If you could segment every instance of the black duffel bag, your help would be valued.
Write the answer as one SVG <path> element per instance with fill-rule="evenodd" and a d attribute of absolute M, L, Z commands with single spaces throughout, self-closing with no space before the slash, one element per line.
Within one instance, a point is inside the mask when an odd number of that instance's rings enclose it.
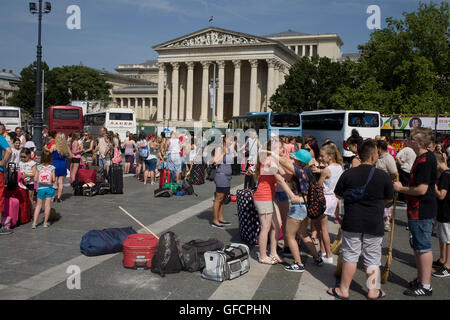
<path fill-rule="evenodd" d="M 183 244 L 182 249 L 182 253 L 184 262 L 184 266 L 185 270 L 190 272 L 201 271 L 205 266 L 204 253 L 208 251 L 214 251 L 223 249 L 224 247 L 223 243 L 217 239 L 211 238 L 207 240 L 193 240 Z"/>

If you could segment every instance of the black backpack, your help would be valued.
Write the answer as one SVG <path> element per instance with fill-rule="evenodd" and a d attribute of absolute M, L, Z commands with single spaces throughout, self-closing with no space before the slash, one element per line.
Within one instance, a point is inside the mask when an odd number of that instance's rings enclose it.
<path fill-rule="evenodd" d="M 195 192 L 193 187 L 191 183 L 189 181 L 185 180 L 182 183 L 181 189 L 188 195 L 194 195 L 198 196 Z"/>
<path fill-rule="evenodd" d="M 210 181 L 214 181 L 217 169 L 214 165 L 211 165 L 207 167 L 207 175 L 206 179 Z"/>
<path fill-rule="evenodd" d="M 309 198 L 305 201 L 307 204 L 307 216 L 312 219 L 315 219 L 323 215 L 326 210 L 326 201 L 323 190 L 323 186 L 319 185 L 317 180 L 314 176 L 310 170 L 306 170 L 309 181 L 309 185 L 307 197 Z"/>
<path fill-rule="evenodd" d="M 9 163 L 7 168 L 6 181 L 6 186 L 7 190 L 15 190 L 18 186 L 18 177 L 17 168 L 15 163 Z"/>
<path fill-rule="evenodd" d="M 223 249 L 224 247 L 223 243 L 219 240 L 211 238 L 207 240 L 193 240 L 187 243 L 183 244 L 182 248 L 182 252 L 184 263 L 184 270 L 191 272 L 200 271 L 205 267 L 205 262 L 204 253 L 208 251 L 214 251 Z"/>
<path fill-rule="evenodd" d="M 166 274 L 173 273 L 177 273 L 183 270 L 184 266 L 184 263 L 182 255 L 182 250 L 179 239 L 173 232 L 169 231 L 161 236 L 158 242 L 157 248 L 155 253 L 152 259 L 151 266 L 151 272 L 160 274 L 163 278 Z"/>

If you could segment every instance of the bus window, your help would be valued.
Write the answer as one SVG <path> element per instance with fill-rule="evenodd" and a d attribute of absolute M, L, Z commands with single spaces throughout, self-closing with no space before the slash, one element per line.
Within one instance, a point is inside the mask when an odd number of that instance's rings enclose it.
<path fill-rule="evenodd" d="M 342 130 L 344 123 L 344 113 L 337 114 L 332 114 L 310 115 L 306 115 L 302 116 L 302 126 L 303 130 L 335 130 L 339 131 Z"/>
<path fill-rule="evenodd" d="M 349 113 L 348 120 L 348 126 L 353 127 L 379 127 L 379 117 L 377 114 L 361 113 Z"/>
<path fill-rule="evenodd" d="M 273 113 L 271 119 L 271 123 L 270 123 L 272 127 L 299 127 L 300 125 L 300 119 L 298 115 L 299 114 L 279 114 Z"/>
<path fill-rule="evenodd" d="M 17 110 L 0 110 L 0 118 L 19 118 L 19 111 Z"/>
<path fill-rule="evenodd" d="M 58 120 L 78 120 L 80 117 L 79 110 L 69 109 L 54 109 L 53 112 L 53 119 Z"/>
<path fill-rule="evenodd" d="M 111 113 L 113 112 L 109 113 L 109 120 L 117 120 L 128 121 L 132 121 L 133 119 L 133 114 L 131 113 Z"/>

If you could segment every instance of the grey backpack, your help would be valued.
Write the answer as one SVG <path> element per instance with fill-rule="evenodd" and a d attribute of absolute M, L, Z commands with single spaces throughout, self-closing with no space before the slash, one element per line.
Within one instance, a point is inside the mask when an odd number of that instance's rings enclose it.
<path fill-rule="evenodd" d="M 249 257 L 250 255 L 248 246 L 236 243 L 231 243 L 222 250 L 212 251 L 208 251 L 204 253 L 205 263 L 205 267 L 202 272 L 202 277 L 206 279 L 213 280 L 221 282 L 225 280 L 232 280 L 248 272 L 250 268 Z"/>

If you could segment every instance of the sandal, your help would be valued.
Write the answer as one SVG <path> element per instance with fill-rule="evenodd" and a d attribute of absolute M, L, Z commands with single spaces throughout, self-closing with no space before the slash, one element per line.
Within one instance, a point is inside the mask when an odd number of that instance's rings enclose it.
<path fill-rule="evenodd" d="M 332 288 L 330 293 L 328 289 L 327 294 L 328 294 L 335 297 L 336 298 L 340 300 L 349 300 L 349 297 L 345 297 L 338 295 L 337 291 L 336 293 L 336 288 Z"/>
<path fill-rule="evenodd" d="M 264 264 L 272 265 L 276 264 L 276 260 L 275 262 L 272 258 L 268 257 L 266 257 L 263 259 L 260 258 L 258 259 L 259 263 Z"/>
<path fill-rule="evenodd" d="M 270 256 L 271 259 L 277 263 L 281 263 L 282 261 L 280 257 L 276 256 Z"/>
<path fill-rule="evenodd" d="M 377 290 L 379 291 L 379 293 L 377 297 L 375 298 L 369 298 L 367 295 L 367 299 L 370 300 L 378 300 L 383 299 L 386 295 L 381 289 Z"/>

